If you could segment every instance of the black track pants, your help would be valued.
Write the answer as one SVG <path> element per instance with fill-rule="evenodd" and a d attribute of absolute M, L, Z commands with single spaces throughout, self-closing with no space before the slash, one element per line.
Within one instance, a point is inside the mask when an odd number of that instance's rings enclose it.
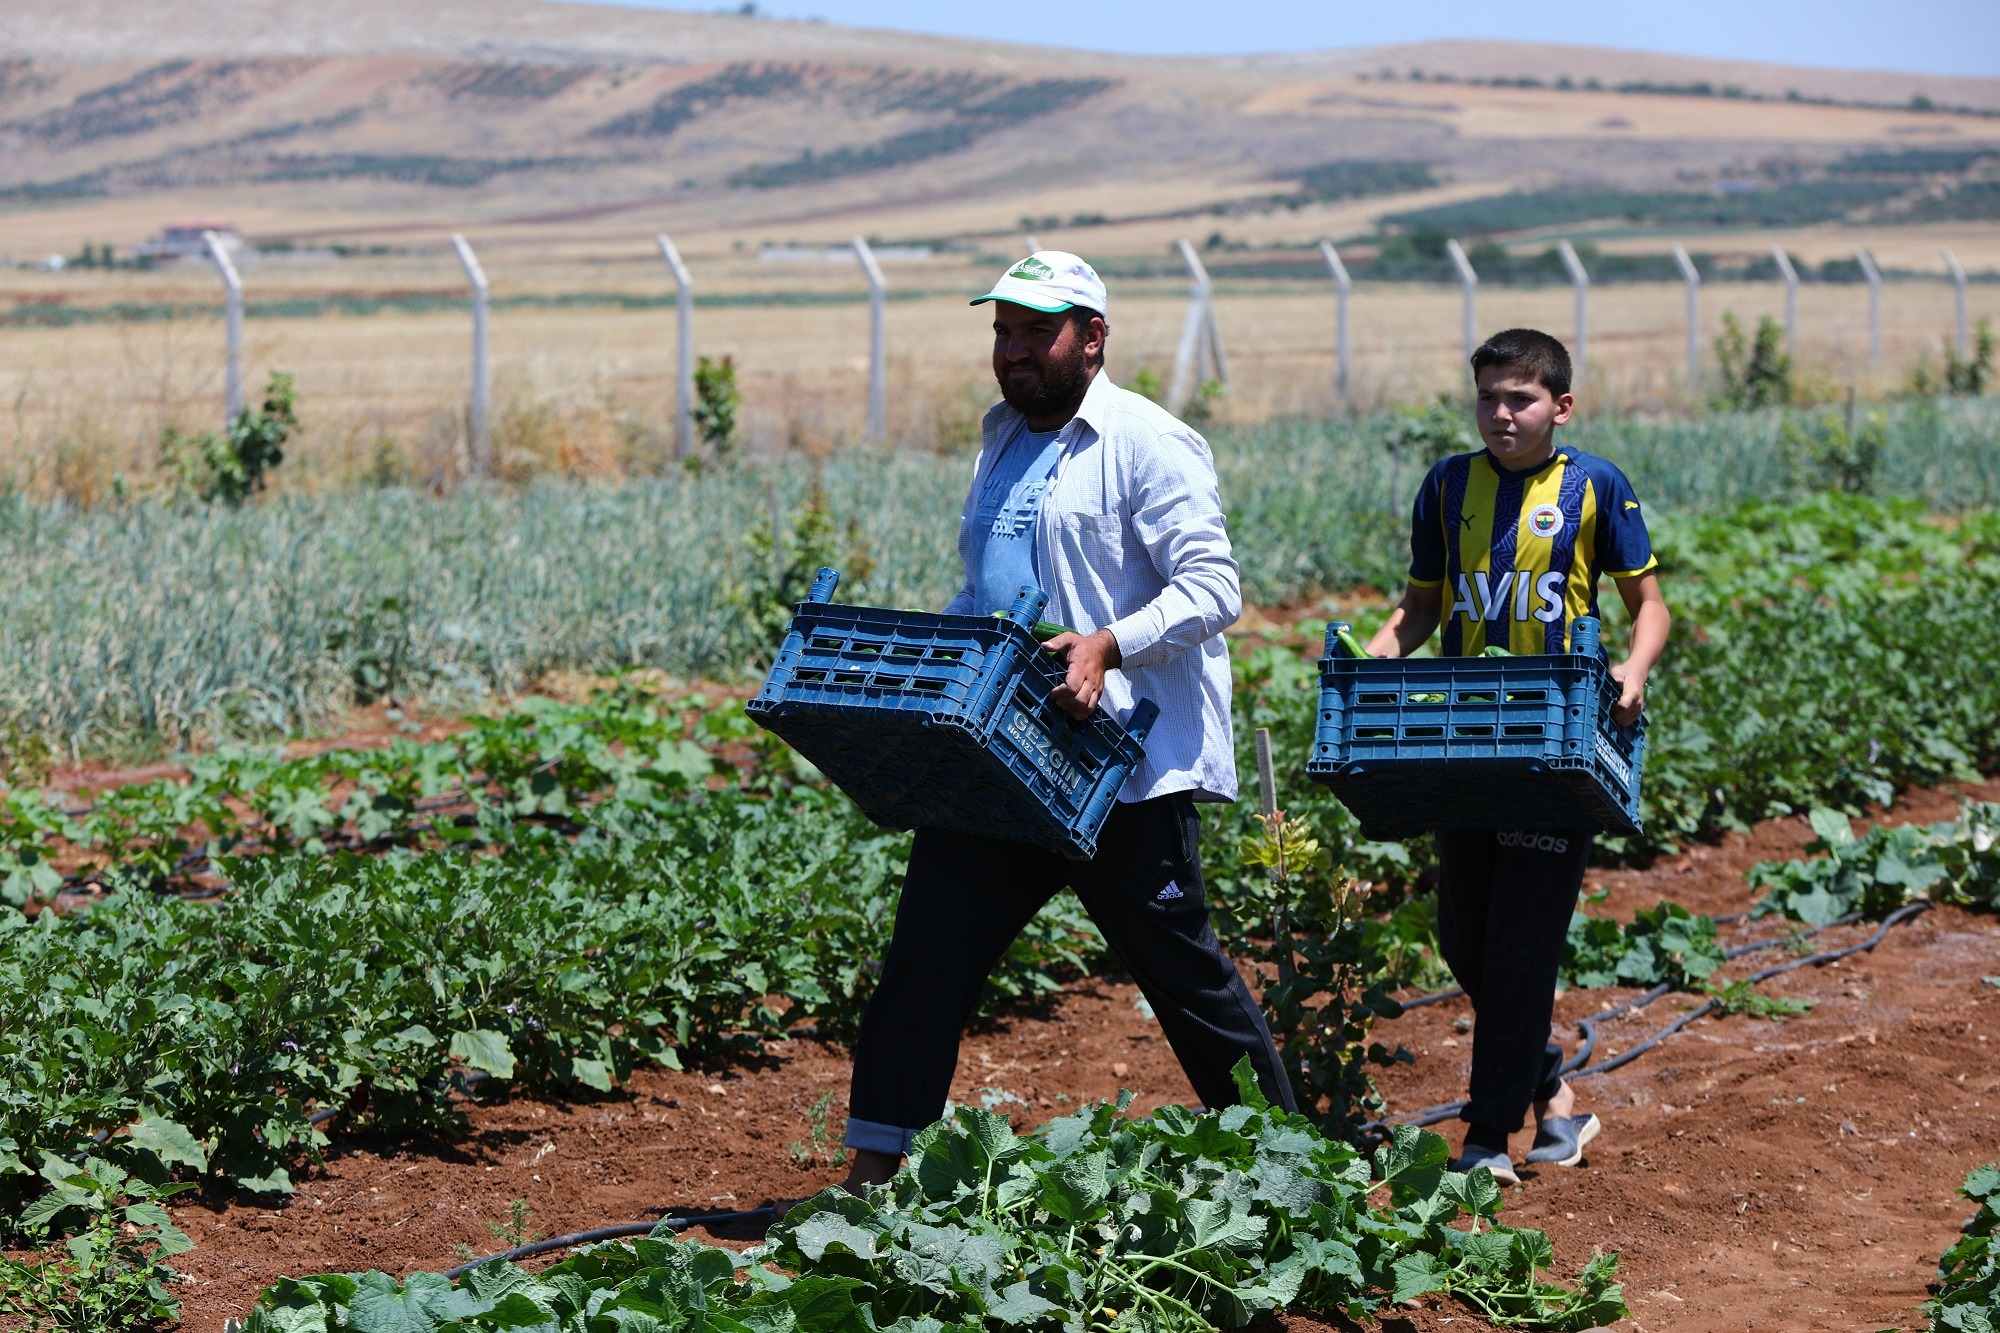
<path fill-rule="evenodd" d="M 1553 830 L 1506 832 L 1441 831 L 1435 834 L 1439 859 L 1438 916 L 1440 948 L 1451 971 L 1472 1002 L 1475 1014 L 1470 1098 L 1460 1117 L 1475 1126 L 1507 1134 L 1521 1127 L 1532 1102 L 1549 1099 L 1558 1089 L 1562 1049 L 1550 1040 L 1553 1001 L 1567 929 L 1578 899 L 1593 837 L 1587 831 Z"/>
<path fill-rule="evenodd" d="M 1024 844 L 935 829 L 917 831 L 889 952 L 863 1018 L 856 1047 L 846 1144 L 859 1149 L 904 1153 L 917 1132 L 943 1114 L 963 1032 L 993 966 L 1034 914 L 1063 887 L 1071 887 L 1149 1002 L 1200 1100 L 1212 1109 L 1237 1101 L 1231 1070 L 1249 1055 L 1266 1098 L 1290 1110 L 1296 1106 L 1260 1008 L 1210 927 L 1197 851 L 1200 818 L 1190 793 L 1178 793 L 1141 802 L 1117 804 L 1105 822 L 1094 860 L 1078 863 Z"/>

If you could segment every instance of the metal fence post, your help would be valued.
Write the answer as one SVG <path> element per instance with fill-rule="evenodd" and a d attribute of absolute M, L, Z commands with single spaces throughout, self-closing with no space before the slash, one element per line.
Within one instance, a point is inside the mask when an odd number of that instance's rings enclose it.
<path fill-rule="evenodd" d="M 865 238 L 856 235 L 852 242 L 854 252 L 870 288 L 870 370 L 867 432 L 870 440 L 881 441 L 887 437 L 886 403 L 886 283 L 881 270 Z"/>
<path fill-rule="evenodd" d="M 688 458 L 694 450 L 695 359 L 693 341 L 693 284 L 691 276 L 677 249 L 666 234 L 658 234 L 656 238 L 662 257 L 670 269 L 677 286 L 676 458 Z"/>
<path fill-rule="evenodd" d="M 1186 239 L 1176 241 L 1176 248 L 1191 275 L 1190 303 L 1177 349 L 1174 369 L 1166 405 L 1171 412 L 1178 413 L 1183 410 L 1201 384 L 1212 377 L 1227 386 L 1229 374 L 1213 309 L 1212 282 L 1196 251 Z"/>
<path fill-rule="evenodd" d="M 1321 239 L 1320 248 L 1337 288 L 1336 371 L 1336 385 L 1339 396 L 1345 402 L 1350 401 L 1350 348 L 1349 305 L 1351 293 L 1351 278 L 1330 240 Z"/>
<path fill-rule="evenodd" d="M 1468 363 L 1478 346 L 1476 298 L 1478 279 L 1458 239 L 1449 239 L 1446 244 L 1448 254 L 1459 275 L 1463 294 L 1463 339 L 1464 357 Z"/>
<path fill-rule="evenodd" d="M 1589 280 L 1588 274 L 1570 241 L 1565 239 L 1559 242 L 1559 254 L 1573 284 L 1575 296 L 1573 367 L 1575 380 L 1581 382 L 1585 375 L 1588 357 L 1588 302 Z"/>
<path fill-rule="evenodd" d="M 1968 279 L 1964 269 L 1949 247 L 1942 249 L 1942 254 L 1955 286 L 1955 332 L 1958 355 L 1961 361 L 1970 360 L 1971 352 L 1968 316 Z"/>
<path fill-rule="evenodd" d="M 1866 249 L 1856 249 L 1855 257 L 1867 283 L 1869 292 L 1869 361 L 1871 370 L 1879 370 L 1882 363 L 1881 302 L 1882 282 L 1880 273 Z"/>
<path fill-rule="evenodd" d="M 1700 376 L 1699 310 L 1700 275 L 1684 247 L 1676 242 L 1672 248 L 1673 257 L 1685 283 L 1687 379 L 1691 385 L 1699 384 Z"/>
<path fill-rule="evenodd" d="M 213 229 L 202 232 L 204 244 L 222 278 L 225 288 L 225 326 L 226 348 L 225 385 L 225 432 L 243 411 L 242 360 L 243 312 L 243 290 L 239 274 L 220 235 Z"/>
<path fill-rule="evenodd" d="M 1772 255 L 1786 286 L 1785 311 L 1786 353 L 1789 358 L 1796 358 L 1797 310 L 1798 274 L 1787 254 L 1782 247 L 1773 247 Z"/>
<path fill-rule="evenodd" d="M 476 478 L 485 478 L 491 475 L 491 448 L 489 428 L 490 374 L 488 339 L 488 282 L 477 257 L 462 235 L 453 234 L 452 244 L 472 289 L 473 336 L 472 379 L 469 420 L 471 474 Z"/>

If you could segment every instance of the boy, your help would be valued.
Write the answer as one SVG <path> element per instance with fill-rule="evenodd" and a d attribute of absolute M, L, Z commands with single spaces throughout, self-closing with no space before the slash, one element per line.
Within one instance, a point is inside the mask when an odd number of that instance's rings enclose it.
<path fill-rule="evenodd" d="M 1421 487 L 1414 505 L 1411 566 L 1406 594 L 1367 649 L 1373 656 L 1398 657 L 1418 649 L 1442 623 L 1441 654 L 1472 657 L 1491 643 L 1518 654 L 1565 653 L 1572 620 L 1596 613 L 1599 577 L 1611 575 L 1632 619 L 1631 654 L 1609 670 L 1622 689 L 1613 716 L 1624 725 L 1640 716 L 1646 679 L 1666 643 L 1670 622 L 1639 503 L 1623 473 L 1606 461 L 1554 444 L 1555 429 L 1573 415 L 1570 357 L 1560 341 L 1540 331 L 1511 328 L 1488 339 L 1470 358 L 1477 385 L 1476 421 L 1486 449 L 1437 463 Z M 1595 1114 L 1576 1114 L 1573 1091 L 1558 1073 L 1563 1051 L 1548 1039 L 1561 954 L 1593 840 L 1587 830 L 1439 831 L 1438 934 L 1443 957 L 1474 1006 L 1475 1018 L 1470 1096 L 1460 1116 L 1469 1124 L 1455 1171 L 1485 1165 L 1500 1182 L 1518 1184 L 1507 1142 L 1533 1104 L 1538 1129 L 1527 1162 L 1575 1166 L 1601 1127 Z"/>

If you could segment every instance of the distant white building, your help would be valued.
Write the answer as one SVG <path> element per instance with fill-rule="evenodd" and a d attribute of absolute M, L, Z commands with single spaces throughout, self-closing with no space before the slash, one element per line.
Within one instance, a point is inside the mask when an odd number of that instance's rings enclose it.
<path fill-rule="evenodd" d="M 206 258 L 205 232 L 215 231 L 224 247 L 233 254 L 243 246 L 243 235 L 229 220 L 197 218 L 181 219 L 166 225 L 159 236 L 141 244 L 135 251 L 135 255 L 157 261 Z"/>

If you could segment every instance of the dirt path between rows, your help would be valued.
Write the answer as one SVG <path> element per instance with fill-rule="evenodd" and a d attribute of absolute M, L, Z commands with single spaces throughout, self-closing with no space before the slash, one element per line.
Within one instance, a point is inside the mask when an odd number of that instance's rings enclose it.
<path fill-rule="evenodd" d="M 1906 1329 L 1966 1208 L 1951 1192 L 1971 1167 L 2000 1156 L 2000 1085 L 2000 990 L 1981 979 L 2000 972 L 2000 918 L 1938 908 L 1895 930 L 1874 953 L 1776 978 L 1769 989 L 1814 1001 L 1810 1013 L 1782 1022 L 1706 1018 L 1629 1066 L 1579 1083 L 1580 1100 L 1606 1124 L 1584 1167 L 1536 1172 L 1508 1192 L 1506 1220 L 1550 1231 L 1561 1270 L 1573 1271 L 1598 1248 L 1620 1251 L 1634 1331 Z M 528 1200 L 533 1232 L 556 1234 L 678 1211 L 742 1208 L 813 1192 L 841 1174 L 813 1146 L 814 1105 L 824 1098 L 837 1134 L 850 1066 L 841 1048 L 794 1040 L 724 1068 L 642 1072 L 620 1093 L 567 1105 L 514 1097 L 468 1108 L 468 1133 L 457 1141 L 392 1144 L 337 1130 L 327 1164 L 282 1208 L 257 1207 L 216 1189 L 172 1209 L 198 1248 L 181 1259 L 186 1329 L 214 1333 L 279 1275 L 377 1268 L 399 1275 L 456 1264 L 460 1245 L 488 1254 L 512 1199 Z M 1139 1110 L 1192 1099 L 1187 1083 L 1129 981 L 1107 976 L 1077 984 L 1040 1006 L 980 1025 L 964 1042 L 953 1099 L 1007 1109 L 1023 1128 L 1129 1087 Z M 1592 874 L 1612 895 L 1599 911 L 1624 916 L 1663 897 L 1718 915 L 1750 905 L 1742 873 L 1756 861 L 1799 854 L 1812 835 L 1796 817 L 1640 869 Z M 1408 1110 L 1461 1096 L 1470 1056 L 1459 999 L 1428 1006 L 1377 1029 L 1417 1057 L 1381 1079 L 1390 1109 Z M 1418 1307 L 1384 1312 L 1391 1333 L 1486 1327 L 1453 1302 L 1425 1298 Z M 1915 794 L 1887 816 L 1893 822 L 1950 818 L 1962 796 L 1997 799 L 2000 783 Z M 1672 995 L 1600 1036 L 1600 1059 L 1648 1035 L 1693 1001 Z M 1630 997 L 1622 991 L 1573 991 L 1558 999 L 1562 1023 Z M 1775 934 L 1769 922 L 1728 927 L 1728 943 Z M 1291 1329 L 1348 1328 L 1346 1322 L 1292 1316 Z M 710 1238 L 745 1244 L 756 1232 L 739 1228 Z M 1845 928 L 1822 937 L 1829 945 L 1863 937 Z"/>

